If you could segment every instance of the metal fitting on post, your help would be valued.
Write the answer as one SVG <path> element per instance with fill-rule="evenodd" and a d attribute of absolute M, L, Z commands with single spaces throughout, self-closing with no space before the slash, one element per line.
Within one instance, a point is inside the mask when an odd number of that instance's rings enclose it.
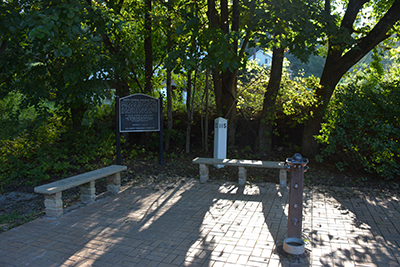
<path fill-rule="evenodd" d="M 289 166 L 288 169 L 293 166 L 296 165 L 296 166 L 299 165 L 304 166 L 308 164 L 308 159 L 304 158 L 302 158 L 301 154 L 297 153 L 296 152 L 292 158 L 287 158 L 286 161 L 287 165 Z"/>

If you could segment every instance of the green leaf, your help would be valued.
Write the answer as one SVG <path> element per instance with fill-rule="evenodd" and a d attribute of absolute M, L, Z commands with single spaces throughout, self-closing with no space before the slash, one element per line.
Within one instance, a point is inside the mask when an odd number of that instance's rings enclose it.
<path fill-rule="evenodd" d="M 17 30 L 16 27 L 12 26 L 11 26 L 8 28 L 11 33 L 14 34 L 16 31 Z"/>
<path fill-rule="evenodd" d="M 70 11 L 67 15 L 68 18 L 72 19 L 75 15 L 75 13 L 71 11 L 71 13 Z"/>
<path fill-rule="evenodd" d="M 43 39 L 45 37 L 45 33 L 43 32 L 41 32 L 37 34 L 36 37 L 40 39 Z"/>

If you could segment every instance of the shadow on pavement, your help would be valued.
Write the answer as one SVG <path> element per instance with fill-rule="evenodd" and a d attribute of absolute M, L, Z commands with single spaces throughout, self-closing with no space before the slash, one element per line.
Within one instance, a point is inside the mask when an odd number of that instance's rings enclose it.
<path fill-rule="evenodd" d="M 27 265 L 48 266 L 151 266 L 161 264 L 165 266 L 209 266 L 223 263 L 244 265 L 248 263 L 254 266 L 261 266 L 268 263 L 270 258 L 279 259 L 273 256 L 276 244 L 284 233 L 281 227 L 283 221 L 287 220 L 284 210 L 285 204 L 285 192 L 281 193 L 273 183 L 262 186 L 253 186 L 239 187 L 234 184 L 200 184 L 194 180 L 188 180 L 174 186 L 166 187 L 158 191 L 144 187 L 135 187 L 129 188 L 117 195 L 108 197 L 82 208 L 69 213 L 58 219 L 39 219 L 4 233 L 0 237 L 0 262 L 2 266 L 23 266 Z"/>
<path fill-rule="evenodd" d="M 400 237 L 399 233 L 400 227 L 399 199 L 396 195 L 377 197 L 376 192 L 362 192 L 356 189 L 350 188 L 333 188 L 318 188 L 311 190 L 307 193 L 308 203 L 308 208 L 311 212 L 312 223 L 310 225 L 312 229 L 309 234 L 314 256 L 314 258 L 319 257 L 319 263 L 323 266 L 353 266 L 357 264 L 361 266 L 400 266 L 400 262 L 398 260 L 400 256 Z"/>
<path fill-rule="evenodd" d="M 39 219 L 0 234 L 0 266 L 7 266 L 219 266 L 280 266 L 352 266 L 356 263 L 366 266 L 399 266 L 399 231 L 400 225 L 399 198 L 395 196 L 390 197 L 370 196 L 352 189 L 304 189 L 303 233 L 309 240 L 311 248 L 311 261 L 295 262 L 279 252 L 278 247 L 282 245 L 287 225 L 288 190 L 273 184 L 248 185 L 239 187 L 234 183 L 217 183 L 199 184 L 197 180 L 188 179 L 173 185 L 162 185 L 158 187 L 134 187 L 128 188 L 116 196 L 111 196 L 69 213 L 58 219 Z"/>

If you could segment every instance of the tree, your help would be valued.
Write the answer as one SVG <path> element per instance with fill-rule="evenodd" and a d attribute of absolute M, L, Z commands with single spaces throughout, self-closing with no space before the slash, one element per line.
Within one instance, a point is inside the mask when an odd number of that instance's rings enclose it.
<path fill-rule="evenodd" d="M 307 61 L 310 54 L 314 53 L 318 41 L 318 37 L 321 33 L 321 29 L 320 24 L 323 19 L 320 13 L 320 5 L 318 1 L 309 1 L 297 0 L 295 1 L 271 1 L 263 4 L 258 12 L 258 26 L 259 30 L 256 34 L 257 39 L 262 47 L 272 47 L 273 55 L 269 82 L 265 92 L 261 116 L 257 141 L 257 147 L 262 155 L 266 155 L 271 149 L 271 139 L 275 117 L 276 106 L 275 103 L 280 87 L 285 48 L 289 50 L 302 61 Z"/>
<path fill-rule="evenodd" d="M 238 0 L 229 1 L 221 0 L 218 6 L 220 10 L 218 12 L 215 0 L 207 0 L 207 15 L 209 23 L 208 33 L 205 42 L 207 43 L 208 63 L 212 70 L 215 97 L 216 101 L 217 115 L 224 117 L 228 120 L 228 146 L 233 147 L 235 140 L 235 134 L 237 121 L 236 117 L 237 111 L 236 107 L 237 103 L 237 82 L 238 68 L 242 65 L 245 54 L 245 50 L 252 34 L 253 26 L 253 19 L 256 1 L 249 2 L 247 6 Z"/>
<path fill-rule="evenodd" d="M 142 88 L 141 83 L 138 78 L 136 68 L 140 69 L 134 62 L 135 54 L 132 52 L 138 50 L 138 44 L 132 39 L 132 35 L 136 32 L 136 28 L 133 22 L 136 12 L 132 12 L 132 6 L 134 2 L 128 4 L 124 1 L 108 1 L 100 5 L 96 2 L 91 0 L 86 0 L 88 11 L 91 16 L 91 23 L 95 32 L 101 36 L 101 41 L 106 49 L 106 53 L 110 61 L 106 69 L 108 77 L 111 81 L 110 87 L 115 88 L 118 96 L 126 96 L 130 94 L 130 88 L 132 85 L 129 80 L 134 80 L 138 88 Z M 134 75 L 133 79 L 129 76 Z"/>
<path fill-rule="evenodd" d="M 193 71 L 198 73 L 203 72 L 206 68 L 210 68 L 212 73 L 216 106 L 217 108 L 217 116 L 222 116 L 229 120 L 228 133 L 228 142 L 231 147 L 235 142 L 237 92 L 236 85 L 238 69 L 244 62 L 245 48 L 251 35 L 250 25 L 252 24 L 251 15 L 252 17 L 254 12 L 255 0 L 249 6 L 254 8 L 249 11 L 249 7 L 237 0 L 231 2 L 222 0 L 217 4 L 215 0 L 207 0 L 206 12 L 200 2 L 196 1 L 194 2 L 190 1 L 181 8 L 182 12 L 183 22 L 178 28 L 179 42 L 175 49 L 169 54 L 168 65 L 178 71 L 185 69 L 189 72 Z M 187 90 L 192 90 L 189 81 L 187 85 Z M 242 19 L 242 23 L 239 23 L 239 15 Z M 194 108 L 187 107 L 188 112 Z M 243 40 L 241 44 L 239 40 Z"/>
<path fill-rule="evenodd" d="M 16 88 L 26 95 L 28 105 L 37 105 L 42 101 L 52 101 L 72 115 L 74 128 L 78 129 L 83 115 L 88 107 L 99 102 L 108 87 L 115 88 L 118 96 L 125 96 L 135 91 L 152 93 L 153 77 L 166 55 L 166 34 L 160 31 L 163 20 L 164 5 L 150 6 L 146 17 L 141 16 L 146 7 L 142 1 L 109 1 L 102 3 L 90 0 L 82 1 L 75 0 L 54 2 L 48 1 L 24 1 L 3 1 L 0 7 L 2 11 L 0 20 L 4 22 L 0 27 L 5 34 L 1 38 L 0 58 L 5 67 L 0 74 L 0 85 L 3 94 Z M 156 34 L 158 41 L 149 48 L 145 40 L 153 40 Z M 145 50 L 150 52 L 144 61 L 143 56 Z M 169 27 L 162 30 L 174 31 Z"/>
<path fill-rule="evenodd" d="M 263 107 L 260 121 L 258 137 L 258 148 L 261 155 L 265 155 L 266 153 L 270 152 L 272 143 L 271 140 L 275 116 L 276 105 L 275 104 L 278 93 L 279 92 L 282 73 L 283 62 L 284 52 L 284 48 L 274 47 L 273 50 L 273 56 L 271 68 L 270 77 L 266 91 L 264 95 Z"/>
<path fill-rule="evenodd" d="M 169 12 L 166 6 L 170 4 L 169 2 L 163 2 L 155 4 L 151 1 L 124 1 L 126 0 L 118 1 L 114 0 L 105 2 L 101 4 L 95 1 L 90 0 L 86 0 L 91 7 L 93 22 L 98 32 L 101 33 L 102 41 L 108 52 L 111 61 L 110 66 L 110 78 L 114 81 L 112 85 L 116 88 L 118 96 L 125 96 L 133 92 L 139 92 L 154 95 L 154 89 L 155 75 L 161 68 L 163 62 L 168 52 L 167 43 L 167 38 L 168 32 L 173 32 L 175 27 L 169 27 L 167 22 L 169 17 L 173 12 Z"/>
<path fill-rule="evenodd" d="M 172 103 L 172 70 L 167 68 L 166 73 L 166 83 L 167 105 L 167 132 L 165 138 L 165 150 L 169 151 L 171 133 L 173 126 Z M 173 26 L 172 21 L 172 7 L 171 3 L 168 1 L 166 2 L 167 12 L 167 18 L 166 22 L 167 28 L 166 32 L 167 42 L 167 51 L 171 51 L 172 49 L 172 31 L 170 30 Z"/>
<path fill-rule="evenodd" d="M 9 88 L 15 88 L 15 84 L 17 80 L 16 73 L 20 71 L 23 67 L 27 54 L 25 50 L 28 45 L 26 42 L 21 42 L 22 38 L 26 38 L 26 31 L 21 27 L 21 23 L 26 15 L 26 13 L 21 12 L 21 7 L 19 3 L 15 1 L 2 1 L 0 4 L 0 31 L 3 33 L 0 37 L 0 63 L 1 67 L 0 78 L 0 95 L 3 99 L 9 92 Z M 30 10 L 30 3 L 26 3 L 26 8 Z"/>
<path fill-rule="evenodd" d="M 324 25 L 328 35 L 328 52 L 320 81 L 320 87 L 316 89 L 316 96 L 318 100 L 318 104 L 313 107 L 309 118 L 304 128 L 302 143 L 302 154 L 309 157 L 315 155 L 318 151 L 318 144 L 314 137 L 319 133 L 324 116 L 329 103 L 336 86 L 342 77 L 347 71 L 370 51 L 380 43 L 392 37 L 395 32 L 399 32 L 400 8 L 400 0 L 386 1 L 352 0 L 348 1 L 345 13 L 341 19 L 332 14 L 332 9 L 330 1 L 325 0 L 325 12 L 336 20 L 336 24 Z M 366 22 L 374 21 L 373 25 L 366 24 L 359 17 L 364 14 L 368 15 L 372 18 Z M 373 8 L 369 15 L 367 10 L 367 8 Z"/>
<path fill-rule="evenodd" d="M 185 79 L 184 86 L 186 90 L 186 113 L 187 117 L 186 124 L 186 153 L 190 153 L 191 128 L 193 123 L 194 101 L 194 97 L 196 90 L 196 83 L 197 73 L 201 56 L 203 53 L 198 46 L 198 36 L 200 28 L 199 24 L 203 17 L 199 2 L 186 1 L 188 2 L 182 1 L 179 7 L 179 15 L 174 17 L 178 17 L 175 24 L 179 25 L 176 30 L 177 34 L 173 34 L 169 31 L 166 31 L 170 41 L 167 46 L 168 55 L 165 62 L 165 67 L 167 70 L 167 97 L 171 98 L 170 72 L 173 71 Z M 174 8 L 178 7 L 177 1 L 172 4 L 168 3 L 168 14 L 172 16 Z M 169 108 L 168 113 L 168 129 L 172 130 L 172 112 Z M 173 22 L 169 21 L 169 28 L 172 29 Z"/>
<path fill-rule="evenodd" d="M 145 87 L 144 89 L 145 93 L 152 95 L 153 93 L 152 81 L 153 73 L 153 56 L 152 33 L 152 20 L 151 16 L 152 10 L 152 0 L 145 0 L 145 8 L 144 31 L 144 40 L 145 62 Z"/>
<path fill-rule="evenodd" d="M 24 95 L 24 104 L 44 110 L 43 101 L 51 101 L 61 110 L 69 112 L 74 130 L 79 131 L 82 118 L 87 108 L 93 104 L 98 103 L 104 95 L 106 87 L 101 84 L 99 75 L 94 75 L 105 62 L 102 47 L 98 45 L 99 36 L 94 33 L 92 29 L 87 9 L 81 7 L 78 1 L 61 1 L 56 4 L 46 1 L 39 2 L 19 1 L 7 2 L 12 7 L 13 15 L 10 19 L 3 43 L 9 44 L 5 47 L 2 61 L 7 60 L 7 56 L 19 53 L 22 59 L 6 73 L 2 72 L 5 83 L 2 83 L 2 91 L 18 91 Z"/>

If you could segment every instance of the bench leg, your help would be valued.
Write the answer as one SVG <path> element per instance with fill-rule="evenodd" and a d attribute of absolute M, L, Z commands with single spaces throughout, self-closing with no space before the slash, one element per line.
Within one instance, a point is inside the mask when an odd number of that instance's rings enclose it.
<path fill-rule="evenodd" d="M 80 199 L 82 203 L 90 203 L 95 201 L 95 181 L 91 181 L 91 182 L 84 184 L 80 186 Z"/>
<path fill-rule="evenodd" d="M 121 186 L 121 182 L 120 173 L 117 173 L 113 175 L 107 177 L 107 187 L 108 191 L 112 194 L 118 194 L 120 190 Z"/>
<path fill-rule="evenodd" d="M 46 212 L 46 216 L 49 217 L 57 218 L 61 216 L 63 213 L 63 205 L 61 197 L 62 197 L 62 193 L 60 192 L 57 193 L 48 195 L 45 195 L 45 199 L 44 203 Z"/>
<path fill-rule="evenodd" d="M 241 185 L 245 185 L 246 181 L 246 171 L 245 167 L 238 167 L 239 171 L 238 172 L 238 184 Z"/>
<path fill-rule="evenodd" d="M 285 169 L 280 169 L 279 179 L 280 181 L 280 188 L 285 188 L 287 185 L 287 170 Z"/>
<path fill-rule="evenodd" d="M 209 176 L 209 170 L 208 165 L 202 164 L 199 165 L 200 173 L 200 183 L 204 183 L 208 180 Z"/>

